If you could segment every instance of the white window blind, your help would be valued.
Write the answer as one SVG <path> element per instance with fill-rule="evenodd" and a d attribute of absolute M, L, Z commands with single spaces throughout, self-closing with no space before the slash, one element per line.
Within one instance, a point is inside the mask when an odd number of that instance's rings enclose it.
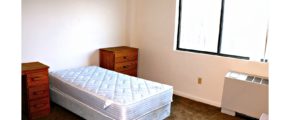
<path fill-rule="evenodd" d="M 182 18 L 180 22 L 181 24 L 180 31 L 180 46 L 181 48 L 198 50 L 205 51 L 213 52 L 217 52 L 217 47 L 219 31 L 221 2 L 221 0 L 182 0 L 182 9 L 181 16 Z"/>
<path fill-rule="evenodd" d="M 254 60 L 259 60 L 264 57 L 265 46 L 266 40 L 268 19 L 267 2 L 266 0 L 225 0 L 224 11 L 223 31 L 222 40 L 221 53 L 233 55 L 245 56 L 249 57 Z"/>
<path fill-rule="evenodd" d="M 259 60 L 263 59 L 267 55 L 266 51 L 268 23 L 268 0 L 180 0 L 179 23 L 178 30 L 178 34 L 177 49 L 182 50 L 218 55 L 248 59 Z"/>

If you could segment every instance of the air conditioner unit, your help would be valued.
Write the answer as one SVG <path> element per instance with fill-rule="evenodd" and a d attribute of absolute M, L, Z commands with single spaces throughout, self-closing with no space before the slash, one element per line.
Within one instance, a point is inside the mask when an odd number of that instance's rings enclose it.
<path fill-rule="evenodd" d="M 256 118 L 259 118 L 262 114 L 263 113 L 267 113 L 268 115 L 268 79 L 267 77 L 257 76 L 245 73 L 235 72 L 236 71 L 231 71 L 226 74 L 224 84 L 221 107 L 221 112 L 231 115 L 235 116 L 236 112 Z"/>

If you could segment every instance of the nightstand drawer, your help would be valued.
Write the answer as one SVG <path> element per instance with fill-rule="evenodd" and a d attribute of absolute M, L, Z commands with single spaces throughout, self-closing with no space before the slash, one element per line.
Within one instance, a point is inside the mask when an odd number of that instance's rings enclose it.
<path fill-rule="evenodd" d="M 130 55 L 125 55 L 117 57 L 115 57 L 115 63 L 117 63 L 131 61 L 137 60 L 138 55 L 136 54 L 130 54 L 132 55 L 128 54 Z"/>
<path fill-rule="evenodd" d="M 31 113 L 43 110 L 48 109 L 50 108 L 49 99 L 47 96 L 46 98 L 44 98 L 37 100 L 30 101 L 30 112 L 33 112 Z"/>
<path fill-rule="evenodd" d="M 36 86 L 40 84 L 44 84 L 48 83 L 48 72 L 35 72 L 37 73 L 32 73 L 27 75 L 28 82 L 28 86 L 30 87 L 32 86 Z"/>
<path fill-rule="evenodd" d="M 137 61 L 132 61 L 130 62 L 119 63 L 115 64 L 115 70 L 118 72 L 129 70 L 138 68 L 137 67 Z"/>
<path fill-rule="evenodd" d="M 38 98 L 45 97 L 49 95 L 49 91 L 48 84 L 45 84 L 37 86 L 29 88 L 28 89 L 29 95 L 28 99 L 29 97 L 29 101 L 30 100 Z"/>

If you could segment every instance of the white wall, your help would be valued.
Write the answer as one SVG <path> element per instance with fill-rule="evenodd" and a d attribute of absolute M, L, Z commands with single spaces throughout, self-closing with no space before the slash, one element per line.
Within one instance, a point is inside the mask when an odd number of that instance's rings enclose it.
<path fill-rule="evenodd" d="M 138 73 L 140 77 L 172 85 L 176 94 L 220 107 L 224 79 L 223 78 L 227 71 L 234 70 L 245 72 L 249 72 L 259 75 L 268 75 L 268 65 L 266 64 L 231 58 L 177 51 L 174 50 L 176 38 L 176 0 L 22 0 L 22 62 L 35 61 L 40 61 L 50 66 L 50 70 L 55 70 L 93 64 L 99 65 L 98 54 L 98 49 L 102 47 L 125 45 L 129 45 L 139 48 L 139 58 Z M 203 77 L 203 83 L 199 86 L 196 81 L 197 77 Z"/>
<path fill-rule="evenodd" d="M 93 64 L 99 65 L 98 53 L 98 49 L 103 47 L 125 45 L 129 44 L 127 37 L 127 0 L 22 0 L 22 62 L 39 61 L 44 63 L 50 66 L 50 70 L 56 70 L 81 66 Z"/>
<path fill-rule="evenodd" d="M 133 15 L 135 20 L 134 26 L 135 25 L 132 39 L 131 45 L 140 49 L 139 64 L 138 73 L 140 77 L 160 82 L 169 84 L 174 86 L 174 92 L 179 95 L 203 102 L 216 106 L 220 106 L 221 103 L 224 78 L 225 73 L 230 70 L 235 70 L 244 72 L 248 72 L 259 75 L 268 75 L 268 64 L 253 62 L 250 61 L 216 56 L 178 51 L 174 50 L 175 46 L 176 36 L 175 37 L 176 27 L 176 0 L 136 0 L 133 7 L 134 11 L 130 11 L 129 15 Z M 199 86 L 196 81 L 197 77 L 203 77 L 203 83 Z"/>

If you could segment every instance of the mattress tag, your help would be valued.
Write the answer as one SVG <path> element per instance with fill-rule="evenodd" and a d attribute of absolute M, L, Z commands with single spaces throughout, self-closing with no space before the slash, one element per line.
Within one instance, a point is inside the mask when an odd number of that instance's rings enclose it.
<path fill-rule="evenodd" d="M 103 109 L 105 109 L 113 103 L 113 101 L 111 100 L 106 100 L 105 105 L 104 103 Z"/>

